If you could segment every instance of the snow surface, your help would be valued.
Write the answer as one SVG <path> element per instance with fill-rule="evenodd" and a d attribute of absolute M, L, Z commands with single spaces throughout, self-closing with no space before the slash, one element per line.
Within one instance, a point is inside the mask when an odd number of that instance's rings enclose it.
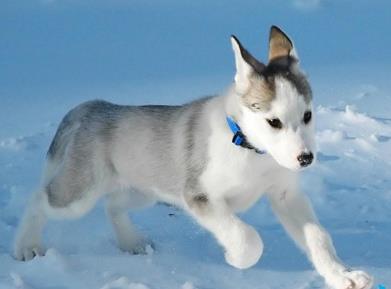
<path fill-rule="evenodd" d="M 241 217 L 260 231 L 265 244 L 265 254 L 255 267 L 243 271 L 232 268 L 224 262 L 223 252 L 212 237 L 180 210 L 162 205 L 132 214 L 132 218 L 144 233 L 154 241 L 157 249 L 145 256 L 130 256 L 117 249 L 111 228 L 105 217 L 102 202 L 90 213 L 78 221 L 52 221 L 45 232 L 46 255 L 25 263 L 15 261 L 10 254 L 15 231 L 29 196 L 38 183 L 47 147 L 62 116 L 74 105 L 91 98 L 103 98 L 119 103 L 182 103 L 199 96 L 222 91 L 232 81 L 233 59 L 227 35 L 234 32 L 251 51 L 266 53 L 267 28 L 271 24 L 279 24 L 292 35 L 297 44 L 299 54 L 312 82 L 315 96 L 318 148 L 318 163 L 303 173 L 302 185 L 312 201 L 321 221 L 330 232 L 340 256 L 347 264 L 367 271 L 375 276 L 375 283 L 391 288 L 391 86 L 389 79 L 391 60 L 389 56 L 391 37 L 382 27 L 389 27 L 391 4 L 387 1 L 343 1 L 321 0 L 267 1 L 242 1 L 239 6 L 232 1 L 194 1 L 189 5 L 173 0 L 165 2 L 153 1 L 49 0 L 16 1 L 6 0 L 0 4 L 2 74 L 0 78 L 0 289 L 229 289 L 266 288 L 297 289 L 325 288 L 324 283 L 279 225 L 264 199 Z"/>

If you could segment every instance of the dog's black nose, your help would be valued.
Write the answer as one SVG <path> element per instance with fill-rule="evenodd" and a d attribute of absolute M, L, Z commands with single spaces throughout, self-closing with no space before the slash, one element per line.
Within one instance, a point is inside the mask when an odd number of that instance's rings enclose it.
<path fill-rule="evenodd" d="M 311 164 L 312 162 L 314 157 L 312 152 L 308 153 L 304 153 L 300 154 L 297 158 L 301 166 L 301 167 L 305 167 Z"/>

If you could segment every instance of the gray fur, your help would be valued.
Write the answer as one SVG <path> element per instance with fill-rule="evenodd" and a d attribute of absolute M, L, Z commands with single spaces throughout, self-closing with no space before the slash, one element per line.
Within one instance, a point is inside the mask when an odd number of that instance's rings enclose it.
<path fill-rule="evenodd" d="M 232 41 L 235 54 L 237 69 L 237 80 L 243 84 L 244 77 L 251 82 L 247 91 L 242 93 L 242 98 L 243 104 L 253 111 L 262 111 L 266 112 L 270 109 L 271 103 L 275 98 L 276 92 L 276 79 L 285 79 L 291 84 L 304 99 L 308 105 L 312 99 L 312 94 L 310 86 L 305 76 L 300 70 L 298 64 L 298 60 L 295 53 L 291 54 L 293 47 L 291 40 L 278 28 L 275 27 L 271 29 L 270 40 L 270 52 L 269 63 L 266 65 L 254 57 L 246 50 L 235 36 L 230 36 Z M 245 67 L 249 67 L 251 71 L 246 71 Z M 240 65 L 245 62 L 247 65 Z"/>
<path fill-rule="evenodd" d="M 76 141 L 75 145 L 82 145 L 77 142 L 86 142 L 86 144 L 90 143 L 96 136 L 106 140 L 110 139 L 110 135 L 122 114 L 125 109 L 125 107 L 113 104 L 100 100 L 96 100 L 86 102 L 76 107 L 66 114 L 66 115 L 61 122 L 48 151 L 48 158 L 64 157 L 65 150 L 70 141 L 74 139 Z M 79 137 L 76 136 L 78 133 Z"/>
<path fill-rule="evenodd" d="M 305 74 L 298 69 L 298 60 L 290 56 L 282 57 L 272 60 L 267 66 L 265 70 L 263 75 L 269 82 L 273 83 L 276 77 L 280 77 L 284 78 L 289 81 L 292 85 L 305 99 L 306 103 L 310 103 L 312 100 L 312 91 L 309 83 Z"/>
<path fill-rule="evenodd" d="M 49 158 L 61 164 L 56 175 L 45 185 L 50 205 L 54 207 L 66 207 L 71 203 L 81 199 L 99 180 L 99 176 L 94 174 L 94 166 L 103 166 L 106 174 L 116 177 L 117 169 L 110 154 L 114 139 L 123 122 L 132 123 L 131 130 L 127 131 L 127 137 L 132 139 L 131 145 L 135 147 L 142 146 L 141 150 L 155 159 L 157 164 L 152 168 L 144 169 L 135 167 L 134 170 L 146 175 L 145 177 L 153 177 L 164 183 L 173 178 L 166 173 L 166 164 L 172 164 L 176 171 L 175 175 L 186 174 L 186 190 L 194 190 L 198 187 L 196 178 L 201 174 L 205 164 L 206 135 L 196 135 L 195 131 L 202 121 L 202 105 L 210 99 L 205 98 L 182 106 L 121 106 L 98 100 L 84 103 L 69 112 L 62 121 L 50 146 L 48 153 Z M 173 143 L 175 124 L 183 119 L 185 125 L 183 148 Z M 143 133 L 142 129 L 149 129 L 150 139 L 145 143 L 138 143 L 139 135 Z M 187 164 L 176 164 L 174 154 L 182 154 L 186 156 Z M 148 122 L 147 126 L 142 124 Z"/>
<path fill-rule="evenodd" d="M 212 209 L 209 200 L 208 196 L 206 194 L 200 193 L 196 194 L 195 193 L 191 194 L 185 194 L 186 202 L 191 209 L 195 211 L 200 215 L 204 215 L 208 213 L 208 209 L 210 210 Z"/>
<path fill-rule="evenodd" d="M 204 98 L 194 102 L 191 106 L 191 111 L 189 117 L 187 121 L 186 129 L 186 146 L 185 148 L 187 161 L 186 172 L 186 192 L 191 192 L 198 193 L 203 190 L 200 188 L 198 183 L 198 179 L 205 167 L 208 160 L 206 151 L 207 147 L 207 138 L 210 131 L 203 129 L 201 131 L 199 126 L 204 124 L 201 120 L 202 116 L 203 106 L 209 98 Z M 203 135 L 198 133 L 203 130 Z"/>
<path fill-rule="evenodd" d="M 98 153 L 102 153 L 103 158 L 102 162 L 106 162 L 107 173 L 114 173 L 115 169 L 113 165 L 106 156 L 105 152 L 97 147 L 102 143 L 107 142 L 111 139 L 111 135 L 124 111 L 123 107 L 103 101 L 90 101 L 80 105 L 68 113 L 63 119 L 48 151 L 48 158 L 61 163 L 57 172 L 52 179 L 48 181 L 46 188 L 49 204 L 55 207 L 64 207 L 77 200 L 80 200 L 85 192 L 97 181 L 98 176 L 94 175 L 93 171 L 93 167 L 97 165 L 93 160 Z"/>
<path fill-rule="evenodd" d="M 301 72 L 297 67 L 297 60 L 291 57 L 282 57 L 272 61 L 266 66 L 264 68 L 261 73 L 255 70 L 254 71 L 250 78 L 251 86 L 248 92 L 242 96 L 244 104 L 250 109 L 254 111 L 260 110 L 263 111 L 269 111 L 271 103 L 275 98 L 275 82 L 277 78 L 282 78 L 288 81 L 304 99 L 307 104 L 311 103 L 312 99 L 312 91 L 309 83 L 304 73 Z"/>

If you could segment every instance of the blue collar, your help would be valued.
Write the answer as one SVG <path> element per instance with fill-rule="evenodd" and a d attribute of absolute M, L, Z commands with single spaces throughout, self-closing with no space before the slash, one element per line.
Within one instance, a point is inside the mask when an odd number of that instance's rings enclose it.
<path fill-rule="evenodd" d="M 261 154 L 266 154 L 266 150 L 260 150 L 251 145 L 247 140 L 246 137 L 241 130 L 239 126 L 232 118 L 227 116 L 226 119 L 229 127 L 234 135 L 232 141 L 235 145 L 252 150 L 255 150 L 256 153 Z"/>

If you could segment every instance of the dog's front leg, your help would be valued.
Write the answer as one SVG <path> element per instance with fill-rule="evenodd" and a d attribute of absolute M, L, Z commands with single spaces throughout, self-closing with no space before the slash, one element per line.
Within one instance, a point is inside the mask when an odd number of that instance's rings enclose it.
<path fill-rule="evenodd" d="M 191 194 L 186 197 L 187 210 L 201 225 L 212 233 L 225 250 L 225 258 L 228 263 L 236 268 L 243 269 L 247 268 L 255 264 L 261 256 L 263 251 L 263 243 L 259 235 L 254 228 L 246 224 L 237 217 L 228 206 L 224 199 L 212 200 L 205 194 Z"/>
<path fill-rule="evenodd" d="M 312 262 L 316 270 L 324 277 L 326 281 L 332 288 L 341 289 L 367 289 L 372 287 L 372 278 L 363 271 L 352 271 L 342 264 L 337 255 L 329 235 L 319 223 L 306 196 L 297 190 L 288 189 L 268 194 L 270 200 L 274 211 L 287 231 L 298 245 L 305 251 Z"/>

